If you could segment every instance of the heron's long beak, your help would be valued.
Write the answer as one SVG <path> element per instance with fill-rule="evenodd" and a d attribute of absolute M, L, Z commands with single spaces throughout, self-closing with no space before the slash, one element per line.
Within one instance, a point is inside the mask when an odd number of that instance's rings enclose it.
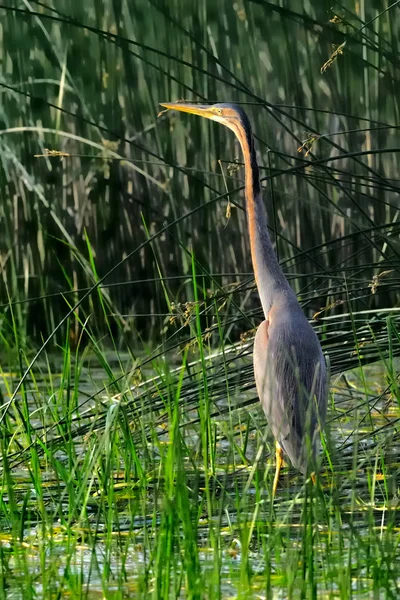
<path fill-rule="evenodd" d="M 206 105 L 194 104 L 183 102 L 174 102 L 170 103 L 160 103 L 160 105 L 168 109 L 197 115 L 202 117 L 211 119 L 216 115 L 209 109 L 211 109 L 210 105 Z"/>

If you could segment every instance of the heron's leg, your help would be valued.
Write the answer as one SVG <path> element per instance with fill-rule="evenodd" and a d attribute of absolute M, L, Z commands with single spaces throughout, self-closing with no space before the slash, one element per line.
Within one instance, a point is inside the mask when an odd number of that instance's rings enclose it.
<path fill-rule="evenodd" d="M 312 472 L 311 475 L 311 479 L 313 484 L 316 485 L 316 477 L 315 472 Z"/>
<path fill-rule="evenodd" d="M 272 496 L 274 499 L 276 492 L 277 486 L 278 484 L 281 467 L 283 463 L 283 452 L 281 447 L 277 441 L 276 443 L 276 467 L 274 480 L 273 485 Z"/>

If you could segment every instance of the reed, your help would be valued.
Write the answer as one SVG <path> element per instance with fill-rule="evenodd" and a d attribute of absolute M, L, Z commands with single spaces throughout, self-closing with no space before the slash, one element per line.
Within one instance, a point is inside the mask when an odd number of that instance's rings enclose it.
<path fill-rule="evenodd" d="M 30 4 L 1 6 L 0 153 L 0 463 L 0 597 L 147 598 L 303 597 L 398 597 L 398 558 L 399 392 L 397 370 L 400 347 L 398 211 L 399 97 L 398 82 L 399 4 L 352 2 L 334 9 L 324 0 L 299 7 L 294 3 L 209 1 L 200 3 L 150 1 L 43 4 L 32 0 Z M 279 258 L 329 357 L 332 379 L 321 469 L 316 487 L 287 467 L 274 502 L 271 498 L 273 446 L 255 392 L 251 360 L 252 338 L 262 316 L 251 271 L 243 197 L 243 170 L 234 136 L 201 120 L 158 113 L 158 102 L 178 99 L 237 102 L 244 104 L 254 126 L 270 226 Z"/>

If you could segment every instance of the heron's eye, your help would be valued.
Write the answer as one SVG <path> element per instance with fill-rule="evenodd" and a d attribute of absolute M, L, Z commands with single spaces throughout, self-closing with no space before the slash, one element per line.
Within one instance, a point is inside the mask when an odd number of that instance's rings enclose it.
<path fill-rule="evenodd" d="M 222 115 L 223 111 L 222 108 L 217 108 L 217 113 L 218 115 Z"/>

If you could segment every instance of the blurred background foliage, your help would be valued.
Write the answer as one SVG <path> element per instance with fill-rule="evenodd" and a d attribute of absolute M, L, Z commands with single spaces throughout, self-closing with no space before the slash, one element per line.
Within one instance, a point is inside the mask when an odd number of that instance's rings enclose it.
<path fill-rule="evenodd" d="M 399 5 L 385 1 L 305 1 L 227 0 L 192 2 L 185 0 L 103 0 L 99 3 L 7 1 L 0 8 L 0 301 L 4 327 L 14 319 L 20 336 L 39 340 L 51 333 L 58 322 L 97 280 L 113 269 L 98 294 L 88 294 L 69 324 L 72 342 L 87 318 L 102 333 L 108 328 L 134 342 L 136 338 L 157 339 L 180 319 L 182 325 L 194 299 L 191 252 L 194 256 L 204 304 L 214 303 L 225 319 L 227 337 L 233 341 L 256 324 L 260 310 L 254 287 L 245 220 L 241 155 L 233 135 L 211 122 L 159 112 L 159 102 L 179 99 L 243 103 L 253 123 L 271 230 L 284 270 L 299 295 L 309 317 L 386 308 L 398 304 L 399 247 L 399 36 L 400 22 Z"/>
<path fill-rule="evenodd" d="M 400 0 L 302 0 L 97 0 L 93 2 L 4 0 L 0 5 L 0 469 L 2 479 L 0 522 L 0 597 L 62 597 L 146 598 L 299 597 L 399 597 L 399 374 L 400 336 L 399 281 L 399 67 Z M 160 110 L 159 102 L 179 100 L 239 102 L 249 114 L 254 130 L 270 230 L 282 266 L 319 336 L 332 373 L 320 481 L 312 487 L 288 469 L 274 503 L 271 497 L 274 448 L 256 393 L 251 358 L 254 329 L 262 317 L 251 265 L 244 205 L 242 156 L 232 133 L 212 122 Z"/>

